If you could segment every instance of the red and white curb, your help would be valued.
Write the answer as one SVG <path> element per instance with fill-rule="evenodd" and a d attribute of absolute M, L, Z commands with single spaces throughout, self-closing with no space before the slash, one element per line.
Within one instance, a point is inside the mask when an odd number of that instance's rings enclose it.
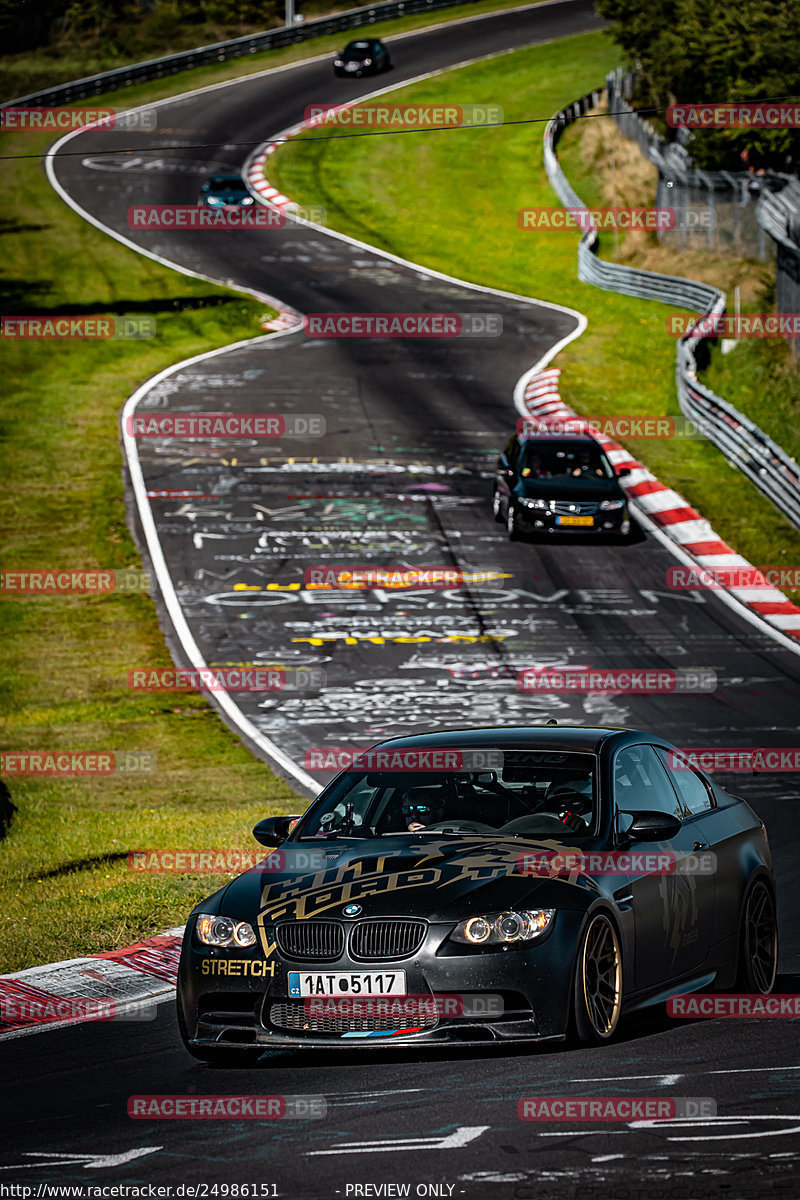
<path fill-rule="evenodd" d="M 291 126 L 281 133 L 278 140 L 267 143 L 256 149 L 245 164 L 244 177 L 251 193 L 277 209 L 288 212 L 299 209 L 298 205 L 272 185 L 266 178 L 266 164 L 271 155 L 290 139 L 303 130 L 323 123 L 329 112 L 337 113 L 361 104 L 367 97 L 362 97 L 347 104 L 326 107 L 326 112 L 318 116 Z"/>
<path fill-rule="evenodd" d="M 302 319 L 300 315 L 293 310 L 287 309 L 281 309 L 276 317 L 260 323 L 263 329 L 271 331 L 283 331 L 292 329 L 302 324 Z"/>
<path fill-rule="evenodd" d="M 262 149 L 257 159 L 249 160 L 245 169 L 245 177 L 249 190 L 264 202 L 277 209 L 286 211 L 298 207 L 289 199 L 266 181 L 263 168 L 268 156 L 274 152 L 281 143 L 270 143 Z M 294 328 L 302 324 L 302 317 L 296 311 L 283 307 L 276 318 L 262 323 L 262 329 L 274 331 L 282 331 Z"/>
<path fill-rule="evenodd" d="M 0 977 L 0 1041 L 47 1027 L 61 1027 L 93 1020 L 142 1020 L 153 1014 L 154 1004 L 174 993 L 183 934 L 180 927 L 129 946 L 95 955 L 35 967 Z"/>
<path fill-rule="evenodd" d="M 697 567 L 708 571 L 735 568 L 752 573 L 753 587 L 720 587 L 764 621 L 787 636 L 800 639 L 800 609 L 748 562 L 717 536 L 709 523 L 678 493 L 662 484 L 648 469 L 617 442 L 598 431 L 593 435 L 602 446 L 616 469 L 627 467 L 632 474 L 619 481 L 635 508 L 692 558 Z M 558 387 L 560 368 L 550 368 L 538 373 L 528 380 L 524 392 L 524 404 L 528 412 L 544 425 L 550 420 L 556 423 L 580 417 L 560 398 Z"/>

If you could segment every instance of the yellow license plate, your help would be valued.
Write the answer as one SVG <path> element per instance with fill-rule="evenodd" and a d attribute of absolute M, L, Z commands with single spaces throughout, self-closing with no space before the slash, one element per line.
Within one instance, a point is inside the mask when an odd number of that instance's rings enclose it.
<path fill-rule="evenodd" d="M 559 516 L 556 523 L 560 525 L 579 526 L 593 526 L 595 519 L 591 516 Z"/>

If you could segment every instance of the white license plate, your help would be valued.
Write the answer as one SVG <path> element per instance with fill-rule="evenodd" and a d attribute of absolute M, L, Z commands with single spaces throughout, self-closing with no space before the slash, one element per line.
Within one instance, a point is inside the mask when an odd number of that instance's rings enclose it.
<path fill-rule="evenodd" d="M 298 997 L 341 995 L 353 996 L 406 995 L 406 971 L 362 972 L 322 971 L 314 969 L 288 972 L 288 997 Z"/>
<path fill-rule="evenodd" d="M 345 63 L 345 70 L 350 72 L 354 72 L 358 70 L 360 64 L 354 63 Z"/>

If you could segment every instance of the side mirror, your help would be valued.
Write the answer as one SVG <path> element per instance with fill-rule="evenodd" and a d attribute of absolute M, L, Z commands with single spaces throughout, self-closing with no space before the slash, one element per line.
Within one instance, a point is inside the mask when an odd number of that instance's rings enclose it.
<path fill-rule="evenodd" d="M 633 817 L 632 823 L 627 827 L 626 834 L 632 841 L 653 841 L 668 840 L 676 836 L 681 828 L 681 822 L 679 818 L 667 813 L 656 811 L 642 811 L 624 814 Z"/>
<path fill-rule="evenodd" d="M 624 467 L 617 471 L 617 477 L 620 478 L 628 476 L 631 474 L 631 469 L 627 467 Z"/>
<path fill-rule="evenodd" d="M 267 818 L 259 822 L 253 829 L 253 837 L 262 845 L 273 847 L 281 845 L 288 835 L 290 824 L 300 818 L 296 815 Z"/>

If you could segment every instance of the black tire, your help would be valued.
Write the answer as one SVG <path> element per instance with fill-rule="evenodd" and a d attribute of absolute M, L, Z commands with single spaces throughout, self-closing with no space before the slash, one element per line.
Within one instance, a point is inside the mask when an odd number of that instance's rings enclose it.
<path fill-rule="evenodd" d="M 581 938 L 577 955 L 573 991 L 573 1025 L 576 1038 L 581 1044 L 598 1044 L 610 1041 L 617 1031 L 621 1017 L 623 985 L 622 960 L 617 932 L 610 918 L 603 912 L 598 912 L 589 921 Z"/>
<path fill-rule="evenodd" d="M 518 540 L 519 536 L 516 511 L 513 503 L 509 502 L 506 517 L 506 528 L 509 540 L 514 541 Z"/>
<path fill-rule="evenodd" d="M 494 520 L 498 523 L 502 524 L 504 519 L 502 513 L 501 503 L 501 498 L 499 490 L 495 488 L 492 499 L 492 509 Z"/>
<path fill-rule="evenodd" d="M 739 940 L 739 961 L 736 990 L 750 994 L 768 994 L 773 989 L 777 968 L 778 946 L 777 924 L 774 898 L 768 883 L 762 878 L 758 878 L 748 891 L 743 908 Z"/>
<path fill-rule="evenodd" d="M 176 1003 L 177 1021 L 181 1039 L 187 1052 L 195 1059 L 217 1067 L 244 1068 L 255 1065 L 263 1049 L 244 1046 L 240 1049 L 216 1046 L 197 1046 L 190 1043 L 182 1005 L 179 988 L 176 992 Z"/>

